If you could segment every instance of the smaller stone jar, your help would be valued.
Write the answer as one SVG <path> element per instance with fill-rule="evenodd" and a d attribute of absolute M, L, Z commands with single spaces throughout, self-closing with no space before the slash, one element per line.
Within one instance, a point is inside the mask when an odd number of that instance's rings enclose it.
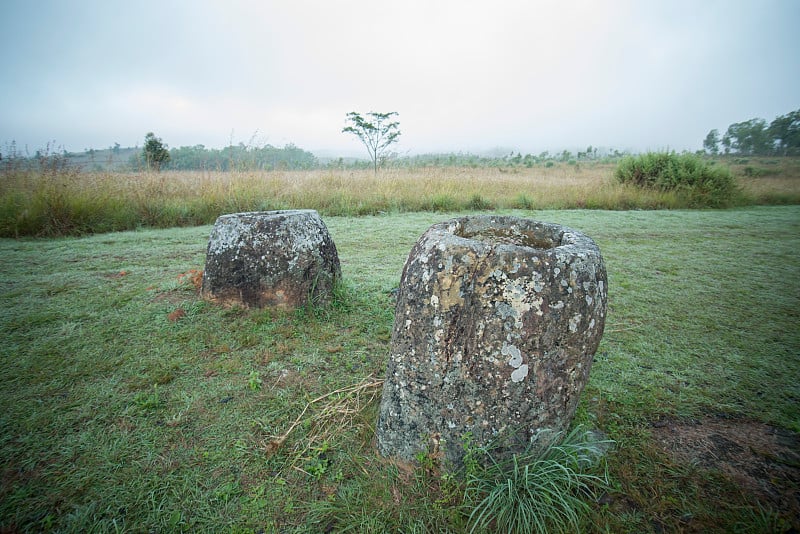
<path fill-rule="evenodd" d="M 291 309 L 309 304 L 325 304 L 330 300 L 334 285 L 342 276 L 336 247 L 323 221 L 315 210 L 286 210 L 282 211 L 250 212 L 224 215 L 218 218 L 210 235 L 201 292 L 203 298 L 225 305 L 240 305 L 245 307 Z"/>

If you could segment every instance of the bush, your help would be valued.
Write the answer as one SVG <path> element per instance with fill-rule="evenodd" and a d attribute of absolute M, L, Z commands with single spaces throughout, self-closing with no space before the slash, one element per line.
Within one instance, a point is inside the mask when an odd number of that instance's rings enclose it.
<path fill-rule="evenodd" d="M 619 182 L 643 188 L 656 189 L 662 191 L 673 191 L 687 199 L 688 204 L 694 207 L 727 207 L 733 204 L 739 192 L 735 179 L 730 169 L 711 165 L 698 156 L 691 154 L 680 154 L 664 152 L 656 153 L 651 152 L 637 156 L 629 156 L 622 159 L 615 170 L 615 177 Z"/>

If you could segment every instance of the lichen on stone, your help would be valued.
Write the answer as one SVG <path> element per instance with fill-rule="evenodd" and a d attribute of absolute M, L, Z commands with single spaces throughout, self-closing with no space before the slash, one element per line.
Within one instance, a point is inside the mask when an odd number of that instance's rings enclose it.
<path fill-rule="evenodd" d="M 321 305 L 329 300 L 334 286 L 342 276 L 336 247 L 318 213 L 313 210 L 286 210 L 281 211 L 236 213 L 220 216 L 213 227 L 209 241 L 201 291 L 204 298 L 225 305 L 237 304 L 246 307 L 271 307 L 289 309 L 303 306 L 310 302 Z"/>
<path fill-rule="evenodd" d="M 567 227 L 501 215 L 459 218 L 432 226 L 415 244 L 404 267 L 398 295 L 389 362 L 377 430 L 379 452 L 409 461 L 431 445 L 426 438 L 439 435 L 447 462 L 458 465 L 464 452 L 460 440 L 468 433 L 477 445 L 484 444 L 501 434 L 511 432 L 517 443 L 526 444 L 544 429 L 564 430 L 573 415 L 603 329 L 606 309 L 606 272 L 599 249 L 591 239 Z"/>

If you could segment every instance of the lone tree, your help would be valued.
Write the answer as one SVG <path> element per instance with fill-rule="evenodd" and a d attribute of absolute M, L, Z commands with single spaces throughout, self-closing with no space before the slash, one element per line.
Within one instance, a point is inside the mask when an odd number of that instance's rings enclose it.
<path fill-rule="evenodd" d="M 143 150 L 143 156 L 147 166 L 150 169 L 154 169 L 159 173 L 162 164 L 170 160 L 170 154 L 167 146 L 162 142 L 161 138 L 157 138 L 153 132 L 148 132 L 145 138 L 145 142 Z"/>
<path fill-rule="evenodd" d="M 395 112 L 382 113 L 370 112 L 366 114 L 366 118 L 356 112 L 351 112 L 347 114 L 348 125 L 341 132 L 346 133 L 352 133 L 358 137 L 367 149 L 376 175 L 379 163 L 385 159 L 387 148 L 396 141 L 401 134 L 398 122 L 391 119 L 399 114 Z"/>

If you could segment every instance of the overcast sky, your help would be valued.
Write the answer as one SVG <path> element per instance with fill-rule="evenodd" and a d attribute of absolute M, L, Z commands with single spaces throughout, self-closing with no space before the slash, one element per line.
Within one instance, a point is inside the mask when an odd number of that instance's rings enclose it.
<path fill-rule="evenodd" d="M 618 0 L 610 1 L 399 0 L 123 1 L 109 0 L 4 0 L 0 20 L 0 149 L 12 141 L 33 151 L 51 142 L 68 150 L 142 145 L 146 132 L 152 131 L 171 147 L 200 144 L 216 148 L 240 142 L 281 146 L 290 143 L 311 151 L 329 150 L 342 155 L 362 153 L 358 140 L 341 132 L 348 111 L 398 111 L 402 134 L 396 150 L 401 153 L 444 151 L 476 152 L 498 148 L 530 153 L 595 146 L 637 150 L 698 149 L 709 130 L 756 117 L 770 120 L 800 107 L 800 0 Z"/>

